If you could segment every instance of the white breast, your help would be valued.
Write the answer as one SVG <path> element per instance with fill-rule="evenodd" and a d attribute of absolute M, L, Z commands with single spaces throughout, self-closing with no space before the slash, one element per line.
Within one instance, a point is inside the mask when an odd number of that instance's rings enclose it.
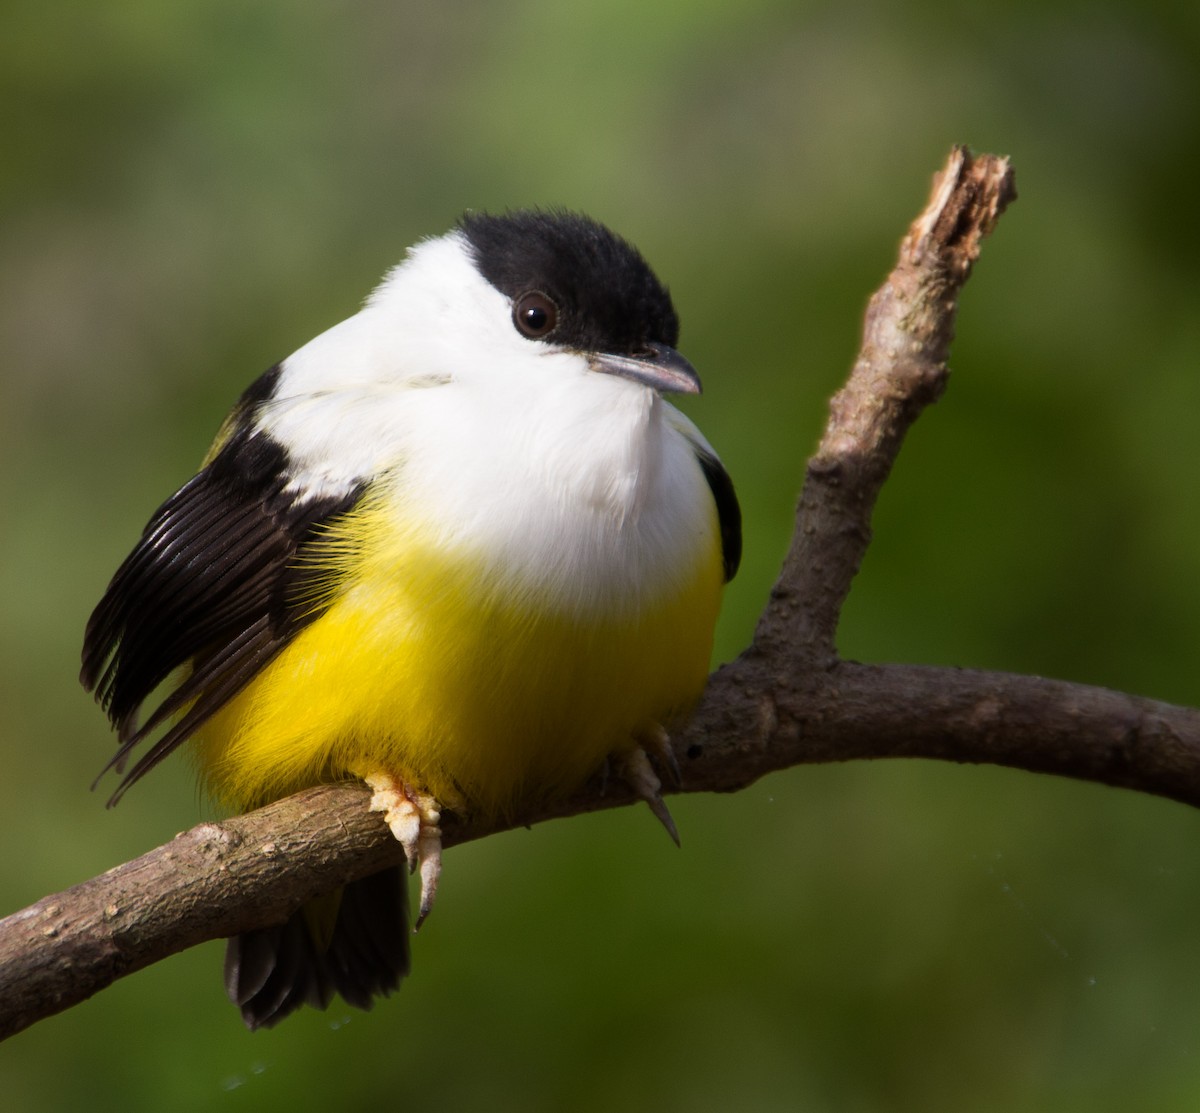
<path fill-rule="evenodd" d="M 449 388 L 430 393 L 428 409 L 443 411 L 416 430 L 404 459 L 389 479 L 400 511 L 436 525 L 450 550 L 464 548 L 484 557 L 492 573 L 512 584 L 513 590 L 552 594 L 575 607 L 654 598 L 692 580 L 698 563 L 709 558 L 717 542 L 713 502 L 692 447 L 676 425 L 681 416 L 648 389 L 592 374 L 601 381 L 594 392 L 573 388 L 569 400 L 542 397 L 520 406 L 518 399 L 488 400 Z"/>

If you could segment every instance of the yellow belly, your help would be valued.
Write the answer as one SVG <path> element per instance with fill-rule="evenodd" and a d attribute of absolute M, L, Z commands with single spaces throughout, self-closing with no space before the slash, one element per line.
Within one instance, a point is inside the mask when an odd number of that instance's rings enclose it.
<path fill-rule="evenodd" d="M 714 512 L 702 549 L 665 598 L 626 601 L 618 612 L 595 604 L 574 610 L 517 600 L 478 557 L 449 553 L 421 538 L 381 527 L 379 511 L 368 509 L 333 534 L 317 557 L 331 568 L 326 590 L 333 602 L 197 734 L 196 755 L 210 793 L 229 807 L 248 809 L 310 785 L 383 770 L 429 792 L 445 804 L 489 816 L 510 816 L 517 807 L 577 788 L 609 755 L 630 748 L 639 731 L 656 722 L 669 725 L 688 712 L 705 683 L 722 580 Z"/>

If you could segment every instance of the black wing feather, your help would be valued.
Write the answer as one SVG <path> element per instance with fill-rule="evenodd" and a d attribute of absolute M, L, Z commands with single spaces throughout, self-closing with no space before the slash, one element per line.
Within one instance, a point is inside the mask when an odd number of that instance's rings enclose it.
<path fill-rule="evenodd" d="M 189 737 L 247 683 L 320 611 L 300 590 L 305 573 L 296 558 L 319 524 L 350 509 L 362 495 L 363 484 L 343 495 L 299 500 L 289 491 L 287 451 L 249 421 L 253 399 L 247 391 L 229 438 L 214 458 L 156 511 L 137 546 L 118 570 L 86 626 L 80 681 L 94 694 L 116 728 L 121 745 L 105 769 L 122 771 L 134 748 L 173 716 L 181 716 L 127 772 L 110 803 Z M 192 670 L 139 727 L 138 714 L 155 689 L 177 669 L 189 663 Z"/>
<path fill-rule="evenodd" d="M 697 457 L 706 480 L 712 492 L 717 508 L 721 535 L 725 583 L 731 581 L 738 570 L 742 554 L 742 533 L 741 510 L 731 478 L 718 458 L 709 452 L 697 447 Z"/>

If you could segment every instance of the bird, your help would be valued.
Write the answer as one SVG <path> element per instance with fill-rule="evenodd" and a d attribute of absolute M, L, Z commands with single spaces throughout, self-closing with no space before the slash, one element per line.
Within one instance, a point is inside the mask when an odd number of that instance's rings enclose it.
<path fill-rule="evenodd" d="M 83 641 L 81 678 L 117 731 L 117 748 L 102 772 L 121 776 L 110 804 L 177 748 L 189 750 L 207 797 L 229 812 L 244 812 L 318 783 L 363 780 L 421 882 L 418 927 L 433 905 L 441 872 L 441 812 L 501 821 L 565 796 L 615 768 L 679 840 L 662 798 L 662 777 L 678 778 L 669 736 L 695 706 L 706 682 L 721 596 L 741 560 L 741 511 L 730 475 L 696 425 L 664 397 L 700 393 L 700 376 L 678 349 L 679 320 L 669 292 L 634 246 L 592 218 L 561 208 L 464 214 L 447 233 L 417 242 L 350 316 L 266 371 L 241 394 L 195 474 L 157 509 L 90 616 Z M 319 898 L 286 919 L 227 941 L 225 989 L 250 1029 L 271 1026 L 305 1004 L 325 1009 L 335 995 L 363 1009 L 398 987 L 410 968 L 407 883 L 400 864 Z"/>

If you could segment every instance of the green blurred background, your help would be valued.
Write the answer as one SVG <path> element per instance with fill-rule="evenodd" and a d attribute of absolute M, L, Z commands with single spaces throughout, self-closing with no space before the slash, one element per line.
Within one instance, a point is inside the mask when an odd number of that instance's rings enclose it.
<path fill-rule="evenodd" d="M 950 392 L 916 427 L 878 507 L 876 537 L 845 614 L 840 647 L 854 658 L 969 665 L 1053 675 L 1199 704 L 1200 569 L 1200 222 L 1195 201 L 1200 125 L 1200 11 L 1192 0 L 1163 5 L 1045 2 L 971 6 L 780 0 L 262 3 L 228 0 L 4 0 L 0 41 L 0 657 L 0 911 L 14 910 L 157 845 L 207 815 L 183 758 L 166 764 L 111 813 L 87 787 L 113 745 L 101 716 L 75 682 L 79 636 L 90 608 L 155 505 L 192 472 L 230 402 L 254 375 L 354 308 L 410 241 L 446 229 L 463 209 L 564 203 L 607 221 L 638 244 L 671 286 L 707 393 L 689 407 L 737 478 L 747 521 L 747 557 L 718 631 L 722 660 L 745 645 L 785 548 L 803 464 L 856 347 L 861 312 L 952 142 L 1012 155 L 1022 198 L 1002 222 L 964 296 Z M 439 1108 L 504 1110 L 1195 1111 L 1200 1101 L 1200 817 L 1168 801 L 998 769 L 886 762 L 792 770 L 731 797 L 689 797 L 672 804 L 685 845 L 677 852 L 643 809 L 579 818 L 453 850 L 409 983 L 369 1015 L 334 1007 L 250 1036 L 222 995 L 218 942 L 163 962 L 0 1046 L 0 1106 L 11 1111 Z"/>

